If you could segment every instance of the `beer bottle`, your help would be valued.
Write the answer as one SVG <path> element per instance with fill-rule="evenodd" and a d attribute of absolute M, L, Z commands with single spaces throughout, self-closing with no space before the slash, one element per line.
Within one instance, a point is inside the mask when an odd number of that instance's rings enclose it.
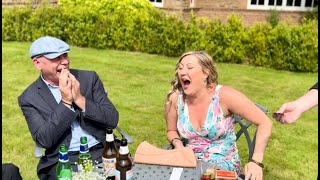
<path fill-rule="evenodd" d="M 126 139 L 122 139 L 120 143 L 119 156 L 117 157 L 116 164 L 116 180 L 132 180 L 133 178 L 132 166 L 132 162 L 129 156 L 130 155 L 127 141 Z"/>
<path fill-rule="evenodd" d="M 116 146 L 114 139 L 113 130 L 108 128 L 107 130 L 106 137 L 106 144 L 105 144 L 102 156 L 102 158 L 104 169 L 104 175 L 105 175 L 107 180 L 115 180 L 115 169 L 116 159 L 118 155 L 118 149 Z"/>
<path fill-rule="evenodd" d="M 91 171 L 93 166 L 93 163 L 91 155 L 89 151 L 87 140 L 87 138 L 86 136 L 82 136 L 80 139 L 80 149 L 77 161 L 78 171 L 79 172 L 83 172 L 81 171 L 87 172 Z"/>
<path fill-rule="evenodd" d="M 70 164 L 67 152 L 67 148 L 66 145 L 62 144 L 60 145 L 59 154 L 59 159 L 58 164 L 56 168 L 56 176 L 58 180 L 72 180 L 72 173 L 71 164 Z"/>

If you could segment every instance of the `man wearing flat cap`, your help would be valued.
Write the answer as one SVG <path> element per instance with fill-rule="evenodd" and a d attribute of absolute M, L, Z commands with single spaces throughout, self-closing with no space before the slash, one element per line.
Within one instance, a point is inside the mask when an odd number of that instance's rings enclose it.
<path fill-rule="evenodd" d="M 41 157 L 37 167 L 37 174 L 40 179 L 56 179 L 56 167 L 59 157 L 59 148 L 60 144 L 65 144 L 68 148 L 69 159 L 72 165 L 73 170 L 77 172 L 76 162 L 79 150 L 81 136 L 87 136 L 89 149 L 94 161 L 101 162 L 101 157 L 106 137 L 106 128 L 116 128 L 118 121 L 118 112 L 107 96 L 105 89 L 98 75 L 93 71 L 89 71 L 73 69 L 69 69 L 70 63 L 68 55 L 70 47 L 67 43 L 54 37 L 46 36 L 36 39 L 31 45 L 30 50 L 30 54 L 34 67 L 40 71 L 40 75 L 38 79 L 29 86 L 18 98 L 19 105 L 26 119 L 31 135 L 37 146 L 41 147 L 45 149 L 45 155 Z"/>

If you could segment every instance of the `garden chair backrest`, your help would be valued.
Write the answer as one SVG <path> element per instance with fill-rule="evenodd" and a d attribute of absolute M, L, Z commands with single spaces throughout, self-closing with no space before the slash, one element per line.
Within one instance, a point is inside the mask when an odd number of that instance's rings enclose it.
<path fill-rule="evenodd" d="M 248 129 L 252 124 L 251 122 L 247 121 L 243 118 L 242 117 L 237 115 L 233 115 L 234 122 L 237 124 L 239 124 L 240 128 L 237 132 L 236 135 L 236 140 L 238 140 L 241 136 L 243 133 L 245 137 L 247 142 L 248 148 L 248 160 L 252 158 L 253 153 L 255 145 L 256 138 L 256 134 L 257 128 L 254 133 L 253 138 L 250 137 L 250 133 L 249 133 Z M 266 114 L 267 114 L 268 110 L 259 104 L 257 103 L 255 103 L 256 106 Z"/>

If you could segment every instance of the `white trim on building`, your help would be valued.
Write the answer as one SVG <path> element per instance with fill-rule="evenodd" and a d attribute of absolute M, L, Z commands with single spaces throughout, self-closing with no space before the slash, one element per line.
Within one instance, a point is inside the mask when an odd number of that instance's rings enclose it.
<path fill-rule="evenodd" d="M 269 10 L 273 9 L 273 10 L 292 11 L 308 11 L 312 10 L 315 5 L 315 1 L 317 6 L 317 0 L 249 0 L 247 2 L 247 9 L 254 10 Z"/>
<path fill-rule="evenodd" d="M 155 7 L 163 7 L 163 0 L 149 0 L 151 4 L 152 3 Z"/>

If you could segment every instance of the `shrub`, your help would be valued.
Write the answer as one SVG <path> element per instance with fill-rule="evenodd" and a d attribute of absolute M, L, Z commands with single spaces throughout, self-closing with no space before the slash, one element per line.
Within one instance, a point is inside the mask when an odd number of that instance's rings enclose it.
<path fill-rule="evenodd" d="M 300 26 L 294 26 L 291 30 L 291 43 L 289 47 L 287 47 L 288 54 L 287 59 L 285 63 L 291 66 L 287 69 L 291 71 L 308 72 L 316 72 L 318 69 L 318 30 L 316 21 L 304 19 Z"/>
<path fill-rule="evenodd" d="M 267 23 L 259 23 L 255 24 L 250 28 L 248 32 L 248 36 L 250 37 L 248 41 L 247 50 L 248 64 L 251 64 L 257 66 L 261 66 L 270 67 L 270 63 L 268 62 L 270 57 L 268 42 L 268 37 L 270 37 L 270 33 L 272 29 L 271 24 L 266 22 Z"/>
<path fill-rule="evenodd" d="M 64 12 L 58 7 L 53 7 L 46 4 L 45 4 L 39 8 L 35 11 L 28 15 L 31 17 L 25 21 L 28 22 L 28 26 L 22 26 L 23 30 L 24 28 L 27 35 L 28 33 L 28 38 L 23 40 L 26 41 L 32 41 L 41 36 L 49 35 L 57 37 L 67 41 L 69 40 L 65 35 L 65 26 L 66 28 L 68 22 L 66 22 L 64 16 L 65 18 Z"/>
<path fill-rule="evenodd" d="M 186 23 L 185 28 L 186 30 L 184 34 L 180 34 L 183 35 L 185 40 L 184 47 L 185 51 L 198 50 L 206 50 L 206 47 L 210 46 L 207 43 L 206 38 L 207 38 L 205 30 L 207 26 L 208 22 L 203 18 L 197 18 L 193 13 L 193 11 L 191 11 L 190 15 L 190 19 L 188 23 Z"/>
<path fill-rule="evenodd" d="M 31 8 L 26 7 L 22 8 L 15 7 L 11 9 L 8 9 L 2 8 L 2 35 L 3 41 L 30 41 L 30 34 L 31 28 L 28 22 L 31 17 Z"/>
<path fill-rule="evenodd" d="M 256 24 L 250 27 L 244 26 L 241 18 L 233 14 L 229 16 L 227 23 L 222 23 L 220 19 L 197 18 L 191 11 L 189 22 L 184 23 L 178 15 L 169 15 L 152 6 L 147 0 L 71 0 L 59 0 L 59 6 L 50 6 L 44 2 L 40 7 L 33 9 L 29 6 L 19 8 L 3 9 L 2 20 L 2 37 L 4 41 L 32 41 L 41 36 L 48 35 L 55 36 L 75 46 L 90 47 L 103 49 L 108 48 L 143 52 L 177 57 L 187 50 L 204 50 L 210 53 L 216 62 L 237 63 L 244 63 L 284 70 L 313 72 L 317 72 L 318 44 L 318 35 L 317 20 L 304 19 L 300 26 L 290 26 L 285 23 L 278 23 L 276 14 L 271 15 L 270 22 Z"/>
<path fill-rule="evenodd" d="M 222 23 L 220 19 L 216 19 L 212 21 L 207 22 L 209 23 L 208 24 L 205 29 L 205 39 L 206 45 L 205 50 L 207 51 L 212 55 L 216 62 L 223 62 L 224 60 L 223 55 L 224 57 L 224 52 L 226 40 L 225 39 L 226 33 L 226 29 L 227 29 L 226 25 Z"/>
<path fill-rule="evenodd" d="M 272 30 L 271 29 L 270 35 L 268 38 L 268 43 L 270 55 L 269 59 L 271 59 L 270 67 L 277 69 L 287 70 L 291 71 L 310 72 L 316 72 L 318 64 L 318 34 L 317 23 L 314 21 L 304 20 L 301 26 L 289 26 L 285 23 L 281 23 Z"/>
<path fill-rule="evenodd" d="M 280 12 L 274 9 L 270 9 L 272 10 L 269 10 L 269 15 L 267 17 L 267 22 L 269 22 L 273 28 L 278 25 L 280 18 Z"/>
<path fill-rule="evenodd" d="M 242 20 L 239 16 L 234 15 L 230 15 L 228 19 L 228 23 L 229 23 L 226 28 L 226 31 L 224 31 L 225 36 L 224 42 L 226 43 L 224 53 L 222 57 L 224 57 L 224 62 L 238 63 L 242 63 L 245 62 L 246 55 L 246 51 L 248 39 L 247 32 L 247 28 L 243 25 Z"/>
<path fill-rule="evenodd" d="M 318 20 L 318 5 L 316 6 L 310 11 L 306 12 L 304 16 L 305 16 L 306 19 L 309 19 L 314 20 L 312 19 L 317 20 Z"/>
<path fill-rule="evenodd" d="M 78 14 L 73 16 L 71 19 L 78 19 L 73 23 L 80 23 L 74 27 L 79 29 L 73 29 L 73 33 L 77 34 L 85 31 L 87 28 L 87 34 L 84 38 L 88 36 L 96 38 L 88 39 L 82 39 L 82 44 L 86 46 L 104 48 L 106 47 L 123 50 L 139 50 L 141 39 L 144 37 L 135 32 L 138 30 L 144 30 L 147 28 L 139 26 L 147 22 L 157 11 L 147 0 L 123 0 L 119 1 L 113 0 L 102 0 L 98 1 L 92 0 L 76 0 L 72 1 L 66 0 L 60 0 L 59 5 L 67 11 L 71 9 L 78 9 Z M 101 41 L 102 45 L 96 44 Z"/>

